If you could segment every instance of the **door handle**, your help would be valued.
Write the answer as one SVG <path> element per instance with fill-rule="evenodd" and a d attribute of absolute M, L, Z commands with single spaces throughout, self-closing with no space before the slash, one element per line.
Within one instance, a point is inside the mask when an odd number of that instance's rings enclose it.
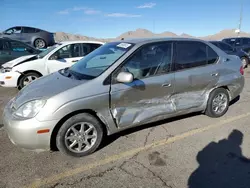
<path fill-rule="evenodd" d="M 211 76 L 215 76 L 214 77 L 219 75 L 217 74 L 219 73 L 212 73 Z"/>
<path fill-rule="evenodd" d="M 72 62 L 77 62 L 79 60 L 72 60 Z"/>
<path fill-rule="evenodd" d="M 172 85 L 169 83 L 164 83 L 166 84 L 162 84 L 162 87 L 170 87 Z"/>

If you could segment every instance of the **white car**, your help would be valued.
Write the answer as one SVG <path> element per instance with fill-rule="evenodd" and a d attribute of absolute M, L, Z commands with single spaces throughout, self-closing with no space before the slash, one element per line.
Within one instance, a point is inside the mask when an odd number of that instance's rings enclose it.
<path fill-rule="evenodd" d="M 44 76 L 64 68 L 68 67 L 99 47 L 105 43 L 97 41 L 67 41 L 65 42 L 61 42 L 49 48 L 37 55 L 31 55 L 23 56 L 3 64 L 0 70 L 0 86 L 5 87 L 16 87 L 20 90 L 34 80 L 42 76 Z"/>

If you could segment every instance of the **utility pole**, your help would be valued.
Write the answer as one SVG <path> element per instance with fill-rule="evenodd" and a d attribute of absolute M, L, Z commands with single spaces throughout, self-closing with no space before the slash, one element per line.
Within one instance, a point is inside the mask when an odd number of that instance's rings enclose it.
<path fill-rule="evenodd" d="M 153 20 L 153 33 L 155 33 L 155 20 Z"/>
<path fill-rule="evenodd" d="M 242 20 L 243 6 L 243 0 L 241 0 L 241 4 L 240 17 L 238 31 L 238 38 L 240 35 L 241 30 Z"/>

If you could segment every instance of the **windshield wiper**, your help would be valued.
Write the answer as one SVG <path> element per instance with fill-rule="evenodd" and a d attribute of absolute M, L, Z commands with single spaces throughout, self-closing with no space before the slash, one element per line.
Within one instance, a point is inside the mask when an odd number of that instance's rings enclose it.
<path fill-rule="evenodd" d="M 65 76 L 70 78 L 70 77 L 74 76 L 73 77 L 75 76 L 70 72 L 68 67 L 66 68 L 65 68 L 59 71 L 61 74 Z"/>

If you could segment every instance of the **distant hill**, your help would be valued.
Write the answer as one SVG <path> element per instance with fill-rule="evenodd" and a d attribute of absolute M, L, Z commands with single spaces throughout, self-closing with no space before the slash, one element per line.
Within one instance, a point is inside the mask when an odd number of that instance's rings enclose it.
<path fill-rule="evenodd" d="M 182 37 L 199 38 L 205 40 L 220 40 L 227 37 L 233 37 L 237 36 L 237 35 L 234 30 L 235 29 L 226 29 L 219 32 L 215 34 L 201 37 L 197 37 L 189 35 L 190 34 L 183 33 L 180 35 L 168 31 L 160 33 L 153 33 L 153 32 L 146 29 L 139 28 L 134 31 L 128 31 L 115 38 L 109 38 L 103 39 L 85 36 L 80 35 L 76 35 L 63 32 L 56 32 L 55 35 L 55 40 L 58 42 L 62 41 L 77 40 L 96 40 L 106 42 L 117 40 L 123 38 L 138 38 L 157 37 Z M 250 37 L 250 33 L 245 32 L 241 32 L 240 36 L 245 37 Z"/>

